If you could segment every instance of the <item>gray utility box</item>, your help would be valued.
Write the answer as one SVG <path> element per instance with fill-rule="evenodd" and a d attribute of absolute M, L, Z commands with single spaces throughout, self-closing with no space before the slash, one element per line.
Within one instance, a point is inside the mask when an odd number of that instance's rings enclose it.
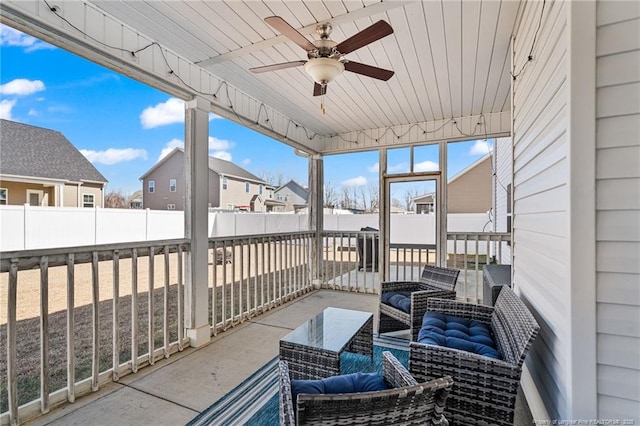
<path fill-rule="evenodd" d="M 494 305 L 502 287 L 503 286 L 507 286 L 511 287 L 511 265 L 504 265 L 488 264 L 483 267 L 483 301 L 485 305 L 494 306 Z"/>

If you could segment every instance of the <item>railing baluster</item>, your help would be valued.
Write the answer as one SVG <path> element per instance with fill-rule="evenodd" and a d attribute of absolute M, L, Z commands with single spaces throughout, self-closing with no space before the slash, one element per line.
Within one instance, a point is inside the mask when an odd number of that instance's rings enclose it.
<path fill-rule="evenodd" d="M 238 296 L 238 313 L 240 316 L 240 321 L 244 319 L 245 310 L 249 311 L 249 307 L 243 308 L 243 300 L 242 294 L 243 296 L 244 278 L 244 250 L 246 245 L 244 241 L 240 240 L 239 242 L 240 244 L 239 248 L 240 252 L 240 279 L 238 282 L 239 295 Z"/>
<path fill-rule="evenodd" d="M 18 403 L 17 380 L 17 332 L 16 328 L 17 304 L 17 291 L 18 263 L 18 259 L 11 259 L 11 263 L 9 273 L 9 279 L 7 315 L 7 377 L 9 416 L 10 424 L 18 424 Z"/>
<path fill-rule="evenodd" d="M 260 295 L 261 293 L 260 300 L 261 300 L 260 305 L 263 309 L 263 312 L 265 309 L 265 294 L 264 290 L 265 280 L 266 271 L 267 271 L 265 263 L 265 251 L 266 247 L 265 242 L 265 237 L 261 237 L 260 252 L 261 250 L 261 260 L 260 283 Z"/>
<path fill-rule="evenodd" d="M 154 334 L 155 324 L 154 292 L 155 282 L 155 270 L 154 265 L 155 247 L 151 246 L 149 249 L 148 284 L 148 344 L 149 364 L 154 366 L 155 360 L 154 354 L 155 350 Z"/>
<path fill-rule="evenodd" d="M 184 289 L 183 284 L 183 265 L 182 246 L 178 243 L 177 252 L 177 319 L 178 327 L 177 331 L 178 341 L 178 350 L 183 351 L 183 341 L 184 337 L 183 334 L 184 330 L 183 321 L 184 321 L 183 314 L 183 293 Z M 216 267 L 214 263 L 214 275 L 216 271 Z M 215 283 L 213 293 L 215 294 Z M 213 324 L 215 327 L 215 322 Z"/>
<path fill-rule="evenodd" d="M 119 381 L 119 367 L 120 363 L 119 359 L 120 351 L 119 326 L 119 250 L 113 250 L 113 287 L 112 291 L 113 295 L 112 300 L 112 315 L 113 319 L 112 328 L 112 355 L 113 367 L 112 377 L 113 381 Z"/>
<path fill-rule="evenodd" d="M 221 319 L 221 323 L 223 327 L 225 326 L 227 313 L 227 293 L 226 289 L 227 283 L 227 249 L 226 242 L 223 241 L 222 246 L 223 253 L 222 268 L 223 273 L 221 290 L 221 295 L 222 299 L 221 302 L 222 306 Z"/>
<path fill-rule="evenodd" d="M 74 265 L 75 257 L 73 253 L 67 255 L 67 340 L 67 400 L 72 403 L 75 401 L 75 347 L 74 342 L 75 336 L 74 313 L 74 304 L 75 282 Z"/>
<path fill-rule="evenodd" d="M 134 374 L 138 371 L 138 267 L 137 248 L 132 248 L 131 267 L 132 265 L 131 274 L 132 274 L 131 281 L 131 357 L 131 369 Z"/>
<path fill-rule="evenodd" d="M 257 238 L 252 245 L 254 252 L 254 279 L 253 283 L 254 303 L 254 309 L 257 315 L 258 311 L 259 313 L 258 308 L 260 305 L 258 301 L 259 299 L 258 295 L 259 293 L 258 289 L 259 269 L 259 246 Z"/>
<path fill-rule="evenodd" d="M 164 250 L 164 313 L 163 311 L 164 317 L 163 327 L 164 335 L 164 348 L 165 358 L 169 358 L 170 355 L 169 350 L 170 337 L 169 332 L 169 301 L 170 279 L 170 269 L 169 246 L 165 245 Z"/>
<path fill-rule="evenodd" d="M 212 305 L 211 318 L 211 324 L 213 328 L 213 336 L 217 335 L 218 330 L 217 323 L 217 291 L 218 269 L 218 242 L 214 241 L 212 244 L 213 261 L 212 270 L 212 290 L 211 301 Z M 224 266 L 224 259 L 222 262 Z"/>
<path fill-rule="evenodd" d="M 98 252 L 93 250 L 92 255 L 92 291 L 93 325 L 93 335 L 92 374 L 91 387 L 93 391 L 97 391 L 99 386 L 98 382 L 99 370 L 99 277 Z"/>
<path fill-rule="evenodd" d="M 230 317 L 232 324 L 235 319 L 236 313 L 236 307 L 235 288 L 236 276 L 235 272 L 236 266 L 236 245 L 234 240 L 231 245 L 232 254 L 231 269 L 231 294 L 230 305 L 231 303 L 230 310 L 231 310 Z M 238 300 L 239 304 L 238 309 L 241 309 L 240 305 L 241 303 L 241 298 Z"/>
<path fill-rule="evenodd" d="M 41 412 L 46 414 L 49 410 L 49 385 L 50 381 L 49 374 L 49 321 L 48 292 L 49 288 L 48 281 L 48 256 L 42 256 L 40 262 L 40 326 L 41 354 L 41 377 L 40 381 L 41 389 Z"/>

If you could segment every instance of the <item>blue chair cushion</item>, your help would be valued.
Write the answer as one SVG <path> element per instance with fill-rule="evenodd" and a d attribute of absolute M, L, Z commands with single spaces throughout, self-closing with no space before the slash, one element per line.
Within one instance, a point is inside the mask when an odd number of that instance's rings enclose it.
<path fill-rule="evenodd" d="M 327 394 L 352 393 L 376 391 L 389 389 L 382 375 L 377 373 L 352 373 L 354 374 L 343 375 L 330 377 L 318 380 L 291 380 L 291 388 L 293 401 L 297 403 L 297 394 Z"/>
<path fill-rule="evenodd" d="M 488 324 L 473 320 L 431 312 L 426 312 L 423 318 L 423 323 L 418 335 L 418 342 L 428 344 L 453 348 L 497 359 L 501 359 L 501 355 L 497 350 Z"/>
<path fill-rule="evenodd" d="M 405 312 L 410 314 L 411 300 L 410 296 L 411 292 L 409 291 L 391 291 L 387 292 L 383 292 L 381 296 L 381 302 L 388 305 L 392 306 Z"/>

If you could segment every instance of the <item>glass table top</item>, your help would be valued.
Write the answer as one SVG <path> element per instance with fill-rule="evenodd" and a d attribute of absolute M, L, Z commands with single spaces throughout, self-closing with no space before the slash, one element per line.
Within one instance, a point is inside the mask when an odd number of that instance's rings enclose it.
<path fill-rule="evenodd" d="M 345 346 L 373 315 L 372 313 L 330 307 L 285 336 L 280 340 L 290 343 L 320 349 L 328 350 L 334 352 L 340 352 Z"/>

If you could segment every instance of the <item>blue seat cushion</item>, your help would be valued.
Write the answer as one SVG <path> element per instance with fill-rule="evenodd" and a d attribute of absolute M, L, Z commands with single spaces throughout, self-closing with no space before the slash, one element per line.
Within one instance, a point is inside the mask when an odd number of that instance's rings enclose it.
<path fill-rule="evenodd" d="M 411 291 L 389 291 L 387 292 L 383 292 L 381 296 L 381 302 L 388 305 L 392 306 L 405 312 L 410 314 L 411 302 Z"/>
<path fill-rule="evenodd" d="M 291 388 L 293 401 L 297 403 L 297 394 L 327 394 L 352 393 L 376 391 L 389 389 L 381 374 L 375 373 L 354 373 L 352 374 L 335 376 L 317 380 L 291 380 Z"/>
<path fill-rule="evenodd" d="M 423 323 L 418 335 L 418 342 L 428 344 L 453 348 L 501 360 L 501 356 L 497 349 L 488 324 L 479 321 L 466 319 L 433 312 L 426 312 L 423 318 Z"/>

